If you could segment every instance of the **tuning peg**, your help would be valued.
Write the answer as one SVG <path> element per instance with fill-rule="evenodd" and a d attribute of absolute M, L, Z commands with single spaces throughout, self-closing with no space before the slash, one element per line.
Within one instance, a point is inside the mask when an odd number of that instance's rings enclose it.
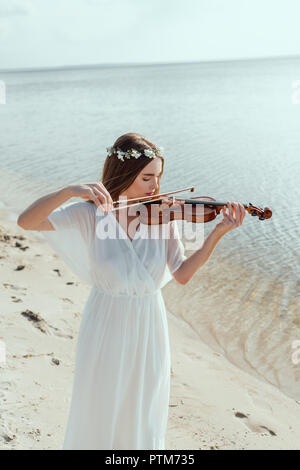
<path fill-rule="evenodd" d="M 257 216 L 257 212 L 255 211 L 254 210 L 251 214 L 251 216 Z"/>
<path fill-rule="evenodd" d="M 265 220 L 265 217 L 261 216 L 260 215 L 259 220 Z"/>

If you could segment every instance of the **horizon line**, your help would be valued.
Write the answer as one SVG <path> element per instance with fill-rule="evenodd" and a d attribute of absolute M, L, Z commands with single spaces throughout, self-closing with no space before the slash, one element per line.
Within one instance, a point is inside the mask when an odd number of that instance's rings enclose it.
<path fill-rule="evenodd" d="M 204 63 L 219 62 L 226 62 L 245 61 L 258 60 L 279 59 L 300 58 L 300 54 L 293 55 L 269 56 L 247 57 L 232 58 L 218 59 L 209 59 L 193 61 L 165 62 L 132 62 L 116 63 L 80 64 L 64 65 L 44 67 L 11 68 L 7 69 L 0 69 L 0 73 L 29 72 L 57 71 L 60 70 L 72 70 L 88 68 L 95 68 L 132 67 L 155 66 L 183 65 Z"/>

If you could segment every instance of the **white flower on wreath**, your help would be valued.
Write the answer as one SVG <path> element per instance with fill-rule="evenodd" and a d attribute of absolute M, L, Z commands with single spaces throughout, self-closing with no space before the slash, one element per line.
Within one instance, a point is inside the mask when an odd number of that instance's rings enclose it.
<path fill-rule="evenodd" d="M 131 155 L 135 158 L 137 159 L 138 158 L 143 154 L 134 149 L 131 150 Z"/>
<path fill-rule="evenodd" d="M 124 161 L 124 157 L 129 158 L 126 154 L 128 153 L 121 150 L 119 148 L 116 153 L 117 153 L 118 158 L 123 161 Z"/>
<path fill-rule="evenodd" d="M 142 154 L 142 153 L 137 151 L 136 149 L 131 149 L 126 152 L 125 152 L 118 148 L 119 149 L 115 149 L 113 148 L 115 147 L 111 146 L 106 148 L 107 152 L 110 157 L 113 153 L 116 153 L 118 158 L 124 162 L 124 158 L 128 158 L 129 159 L 132 157 L 136 158 L 136 159 L 143 155 Z M 163 147 L 157 147 L 156 151 L 151 150 L 147 149 L 144 150 L 144 155 L 150 158 L 154 158 L 158 155 L 162 155 L 163 149 Z"/>
<path fill-rule="evenodd" d="M 144 152 L 145 155 L 150 158 L 155 158 L 155 156 L 156 156 L 154 151 L 153 150 L 145 149 Z"/>
<path fill-rule="evenodd" d="M 110 146 L 106 148 L 107 151 L 110 156 L 113 152 L 113 146 Z"/>

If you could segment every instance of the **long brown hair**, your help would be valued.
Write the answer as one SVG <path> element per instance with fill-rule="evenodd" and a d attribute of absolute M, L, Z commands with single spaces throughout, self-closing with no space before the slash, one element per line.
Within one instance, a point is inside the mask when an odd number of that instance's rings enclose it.
<path fill-rule="evenodd" d="M 131 186 L 134 181 L 143 168 L 148 165 L 151 160 L 148 156 L 142 155 L 137 159 L 133 157 L 124 159 L 124 162 L 118 158 L 117 153 L 113 153 L 112 155 L 106 157 L 102 173 L 101 181 L 112 197 L 113 201 L 117 201 L 121 193 Z M 126 133 L 118 138 L 113 145 L 113 149 L 119 149 L 125 152 L 131 149 L 134 149 L 142 153 L 145 149 L 157 151 L 158 146 L 139 133 Z M 164 158 L 158 154 L 156 158 L 161 158 L 162 162 L 162 169 L 158 181 L 158 187 L 154 194 L 159 194 L 160 190 L 160 180 L 164 170 Z"/>

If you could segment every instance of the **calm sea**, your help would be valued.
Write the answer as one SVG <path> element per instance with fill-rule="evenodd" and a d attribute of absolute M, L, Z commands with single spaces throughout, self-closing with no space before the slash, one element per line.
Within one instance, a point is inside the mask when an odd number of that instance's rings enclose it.
<path fill-rule="evenodd" d="M 273 218 L 263 221 L 246 213 L 243 225 L 222 238 L 208 262 L 181 291 L 175 310 L 196 329 L 201 339 L 224 352 L 232 362 L 280 388 L 290 396 L 300 399 L 300 365 L 292 362 L 293 340 L 300 340 L 299 287 L 300 210 L 298 203 L 300 199 L 300 105 L 293 82 L 300 79 L 300 58 L 290 58 L 161 65 L 106 67 L 11 73 L 0 73 L 0 79 L 6 83 L 6 105 L 0 105 L 0 145 L 1 201 L 15 217 L 36 199 L 65 185 L 76 182 L 94 182 L 99 180 L 106 155 L 106 147 L 112 145 L 118 136 L 128 132 L 139 132 L 165 149 L 165 171 L 161 186 L 163 192 L 190 186 L 196 186 L 195 195 L 207 195 L 221 201 L 237 201 L 272 208 Z M 219 218 L 205 225 L 205 234 L 209 233 Z"/>

